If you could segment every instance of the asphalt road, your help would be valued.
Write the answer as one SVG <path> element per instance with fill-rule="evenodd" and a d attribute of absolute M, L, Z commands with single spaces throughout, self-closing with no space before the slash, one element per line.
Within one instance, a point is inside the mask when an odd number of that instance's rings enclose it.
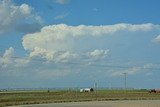
<path fill-rule="evenodd" d="M 44 104 L 30 105 L 14 106 L 15 107 L 160 107 L 160 100 L 137 100 L 137 101 L 135 100 L 131 101 L 128 100 L 124 101 L 101 101 L 85 102 L 79 102 L 63 103 L 58 103 Z"/>

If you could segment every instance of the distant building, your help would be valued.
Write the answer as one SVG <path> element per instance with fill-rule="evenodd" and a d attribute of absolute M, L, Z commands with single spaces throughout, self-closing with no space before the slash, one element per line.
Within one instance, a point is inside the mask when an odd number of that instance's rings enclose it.
<path fill-rule="evenodd" d="M 80 92 L 93 92 L 95 90 L 92 88 L 83 88 L 85 89 L 80 89 Z"/>

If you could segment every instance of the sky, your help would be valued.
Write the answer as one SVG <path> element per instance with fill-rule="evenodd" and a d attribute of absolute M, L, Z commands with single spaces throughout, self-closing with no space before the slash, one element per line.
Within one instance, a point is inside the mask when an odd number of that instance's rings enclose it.
<path fill-rule="evenodd" d="M 124 88 L 125 84 L 124 73 L 126 73 L 127 79 L 127 88 L 146 89 L 160 88 L 159 80 L 160 68 L 160 16 L 159 12 L 160 8 L 160 0 L 0 0 L 0 84 L 0 88 L 46 88 L 69 87 L 93 87 L 95 82 L 100 87 L 115 87 Z"/>

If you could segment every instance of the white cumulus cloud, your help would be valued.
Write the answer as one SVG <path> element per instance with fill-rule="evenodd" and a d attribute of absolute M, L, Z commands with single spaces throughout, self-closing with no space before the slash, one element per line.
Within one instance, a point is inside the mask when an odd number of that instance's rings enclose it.
<path fill-rule="evenodd" d="M 27 14 L 25 15 L 31 14 L 32 10 L 31 6 L 30 8 L 29 5 L 25 4 L 23 4 L 20 6 L 20 10 L 22 14 Z"/>
<path fill-rule="evenodd" d="M 3 67 L 5 67 L 9 64 L 12 64 L 13 62 L 12 58 L 13 58 L 15 53 L 14 48 L 10 47 L 10 48 L 6 50 L 2 57 L 0 58 L 0 62 Z"/>
<path fill-rule="evenodd" d="M 157 37 L 153 39 L 153 42 L 158 43 L 160 43 L 160 35 L 157 36 Z"/>
<path fill-rule="evenodd" d="M 108 56 L 109 50 L 105 50 L 99 49 L 101 50 L 97 49 L 93 51 L 88 53 L 88 56 L 91 58 L 96 59 L 100 59 L 104 58 Z"/>
<path fill-rule="evenodd" d="M 76 58 L 77 58 L 78 55 L 67 51 L 68 52 L 64 52 L 58 55 L 56 59 L 55 57 L 55 62 L 67 62 Z"/>
<path fill-rule="evenodd" d="M 72 53 L 68 51 L 58 51 L 48 50 L 36 47 L 35 48 L 31 53 L 30 51 L 30 56 L 29 57 L 31 58 L 36 57 L 40 57 L 46 59 L 47 61 L 60 62 L 67 62 L 77 57 L 77 54 Z"/>
<path fill-rule="evenodd" d="M 31 22 L 29 27 L 30 27 L 37 30 L 40 29 L 40 23 L 39 16 L 34 13 L 33 11 L 34 9 L 27 4 L 23 4 L 19 6 L 15 5 L 12 1 L 13 0 L 0 0 L 0 34 L 7 32 L 12 30 L 19 31 L 23 32 L 25 29 L 25 26 L 26 24 L 29 25 L 27 22 L 27 21 Z M 21 29 L 19 29 L 20 27 L 18 26 L 22 26 L 22 24 L 24 28 L 23 31 L 21 27 Z M 35 32 L 33 31 L 28 31 L 30 30 L 26 29 L 27 31 L 25 32 Z M 39 25 L 39 26 L 32 26 L 35 24 Z"/>
<path fill-rule="evenodd" d="M 13 47 L 9 47 L 11 48 L 5 50 L 4 54 L 0 57 L 0 66 L 4 67 L 11 66 L 19 67 L 21 66 L 25 66 L 31 61 L 27 58 L 23 58 L 17 57 L 15 55 L 15 49 Z"/>

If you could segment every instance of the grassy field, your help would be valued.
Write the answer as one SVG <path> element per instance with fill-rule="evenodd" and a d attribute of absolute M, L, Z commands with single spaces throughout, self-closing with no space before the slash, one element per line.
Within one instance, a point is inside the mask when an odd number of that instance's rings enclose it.
<path fill-rule="evenodd" d="M 52 91 L 48 92 L 47 90 L 45 91 L 22 91 L 4 92 L 0 92 L 0 107 L 14 105 L 32 104 L 49 103 L 56 103 L 67 102 L 71 102 L 90 101 L 99 101 L 118 100 L 160 100 L 160 94 L 151 93 L 151 94 L 146 91 L 147 90 L 126 90 L 128 91 L 120 90 L 101 90 L 94 92 L 85 93 L 81 93 L 77 91 Z"/>

